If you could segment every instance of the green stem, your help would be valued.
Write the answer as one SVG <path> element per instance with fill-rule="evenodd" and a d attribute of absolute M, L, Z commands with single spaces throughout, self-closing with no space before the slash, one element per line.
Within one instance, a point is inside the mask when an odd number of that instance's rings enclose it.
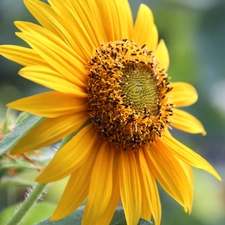
<path fill-rule="evenodd" d="M 9 221 L 8 221 L 6 225 L 17 225 L 21 223 L 24 217 L 32 207 L 41 195 L 43 192 L 47 184 L 40 184 L 38 183 L 29 194 L 28 196 L 20 206 Z"/>

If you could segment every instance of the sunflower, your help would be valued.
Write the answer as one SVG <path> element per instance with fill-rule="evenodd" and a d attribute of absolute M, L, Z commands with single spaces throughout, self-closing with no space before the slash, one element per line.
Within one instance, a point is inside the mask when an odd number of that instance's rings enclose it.
<path fill-rule="evenodd" d="M 131 11 L 128 0 L 82 0 L 78 1 L 68 0 L 48 0 L 48 4 L 38 0 L 24 0 L 26 7 L 41 25 L 25 22 L 14 22 L 20 32 L 15 33 L 31 47 L 4 45 L 0 47 L 1 55 L 24 66 L 19 72 L 20 76 L 53 90 L 48 92 L 21 99 L 8 104 L 9 107 L 47 118 L 41 124 L 36 127 L 22 139 L 18 145 L 13 148 L 11 154 L 20 154 L 52 144 L 77 131 L 75 136 L 62 147 L 38 177 L 36 182 L 45 183 L 54 182 L 70 175 L 68 183 L 51 220 L 59 220 L 72 212 L 88 197 L 83 216 L 82 224 L 109 224 L 118 203 L 121 199 L 128 225 L 136 225 L 140 217 L 148 221 L 153 217 L 156 225 L 160 225 L 161 213 L 161 206 L 157 183 L 188 212 L 191 212 L 193 196 L 193 186 L 192 167 L 200 168 L 210 173 L 220 180 L 221 178 L 210 164 L 200 156 L 178 141 L 170 133 L 170 128 L 174 127 L 186 132 L 195 134 L 200 133 L 205 134 L 204 128 L 198 120 L 188 113 L 178 108 L 191 105 L 197 101 L 197 93 L 194 87 L 184 82 L 170 82 L 167 73 L 169 62 L 169 55 L 165 44 L 163 40 L 158 41 L 158 34 L 151 11 L 144 3 L 140 6 L 134 26 Z"/>

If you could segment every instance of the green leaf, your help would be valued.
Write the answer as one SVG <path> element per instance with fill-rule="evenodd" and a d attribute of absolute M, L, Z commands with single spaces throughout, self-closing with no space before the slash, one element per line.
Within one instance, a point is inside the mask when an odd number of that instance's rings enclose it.
<path fill-rule="evenodd" d="M 78 209 L 68 216 L 67 217 L 57 221 L 54 221 L 50 222 L 49 219 L 48 219 L 36 224 L 37 225 L 62 225 L 69 224 L 80 225 L 82 220 L 83 210 L 84 212 L 84 206 L 82 206 L 78 208 Z M 117 207 L 111 222 L 110 225 L 126 225 L 126 221 L 123 209 L 122 207 Z M 152 223 L 148 221 L 141 219 L 137 225 L 152 225 Z"/>
<path fill-rule="evenodd" d="M 23 137 L 38 125 L 45 120 L 45 118 L 36 116 L 30 114 L 24 119 L 21 122 L 18 126 L 16 126 L 12 132 L 8 133 L 2 141 L 0 141 L 0 155 L 10 151 Z"/>
<path fill-rule="evenodd" d="M 41 220 L 43 220 L 48 217 L 52 214 L 56 206 L 52 204 L 45 202 L 41 203 L 40 203 L 35 206 L 24 219 L 22 224 L 25 225 L 32 225 L 36 223 Z M 0 215 L 0 224 L 6 224 L 6 223 L 9 219 L 14 214 L 15 210 L 17 210 L 19 206 L 19 204 L 18 204 L 5 209 Z"/>
<path fill-rule="evenodd" d="M 119 208 L 118 206 L 115 212 L 111 222 L 110 225 L 126 225 L 126 221 L 124 213 L 123 207 L 120 206 Z"/>
<path fill-rule="evenodd" d="M 82 206 L 80 207 L 74 212 L 68 216 L 60 220 L 56 221 L 54 221 L 50 222 L 49 219 L 48 219 L 34 225 L 64 225 L 69 224 L 67 225 L 72 224 L 77 225 L 81 224 L 82 217 L 84 209 L 84 207 Z"/>
<path fill-rule="evenodd" d="M 140 218 L 138 225 L 153 225 L 153 223 L 152 222 L 141 219 Z"/>

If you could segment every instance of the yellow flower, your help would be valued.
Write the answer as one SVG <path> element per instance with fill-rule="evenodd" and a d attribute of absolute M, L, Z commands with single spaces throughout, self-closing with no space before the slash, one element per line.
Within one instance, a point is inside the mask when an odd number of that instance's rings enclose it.
<path fill-rule="evenodd" d="M 190 133 L 205 133 L 203 126 L 195 117 L 177 107 L 189 106 L 197 101 L 197 94 L 195 89 L 189 84 L 181 82 L 170 83 L 166 72 L 169 65 L 169 58 L 167 49 L 163 40 L 158 41 L 158 34 L 151 11 L 146 5 L 141 5 L 134 26 L 128 0 L 99 0 L 85 1 L 62 0 L 48 1 L 49 5 L 37 0 L 24 0 L 26 6 L 41 25 L 25 22 L 15 22 L 21 32 L 15 33 L 28 44 L 30 48 L 8 45 L 0 47 L 0 52 L 3 56 L 24 66 L 18 73 L 23 77 L 53 90 L 53 91 L 18 100 L 8 105 L 9 107 L 47 118 L 46 120 L 33 130 L 12 150 L 12 154 L 19 154 L 44 147 L 57 141 L 79 129 L 78 133 L 58 152 L 36 180 L 41 183 L 46 183 L 58 180 L 70 175 L 69 181 L 61 199 L 51 219 L 56 220 L 63 218 L 72 212 L 88 197 L 83 217 L 83 224 L 109 224 L 118 203 L 121 199 L 128 225 L 136 225 L 140 217 L 147 220 L 153 217 L 156 225 L 160 225 L 161 213 L 161 207 L 156 180 L 168 194 L 184 207 L 185 211 L 190 212 L 192 207 L 193 187 L 192 166 L 206 170 L 220 180 L 220 177 L 211 165 L 200 156 L 172 137 L 168 129 L 174 127 Z"/>

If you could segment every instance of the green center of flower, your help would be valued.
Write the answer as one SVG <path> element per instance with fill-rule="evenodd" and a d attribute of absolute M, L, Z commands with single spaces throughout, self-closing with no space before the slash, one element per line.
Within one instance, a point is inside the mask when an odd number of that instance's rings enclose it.
<path fill-rule="evenodd" d="M 152 51 L 147 50 L 144 45 L 139 47 L 134 41 L 123 40 L 101 45 L 96 51 L 89 64 L 88 90 L 88 111 L 92 121 L 100 136 L 113 143 L 118 148 L 128 149 L 126 148 L 138 149 L 144 144 L 155 141 L 169 125 L 172 114 L 172 105 L 169 101 L 167 94 L 172 89 L 168 80 L 167 74 L 159 66 Z"/>
<path fill-rule="evenodd" d="M 149 68 L 139 64 L 135 65 L 136 64 L 132 64 L 132 66 L 126 66 L 126 67 L 122 69 L 122 81 L 125 85 L 121 85 L 122 94 L 126 94 L 126 99 L 124 99 L 125 103 L 130 106 L 134 109 L 136 113 L 140 112 L 144 112 L 145 109 L 148 109 L 153 115 L 158 112 L 158 107 L 157 105 L 159 97 L 159 90 L 157 86 L 157 80 L 153 77 Z"/>

